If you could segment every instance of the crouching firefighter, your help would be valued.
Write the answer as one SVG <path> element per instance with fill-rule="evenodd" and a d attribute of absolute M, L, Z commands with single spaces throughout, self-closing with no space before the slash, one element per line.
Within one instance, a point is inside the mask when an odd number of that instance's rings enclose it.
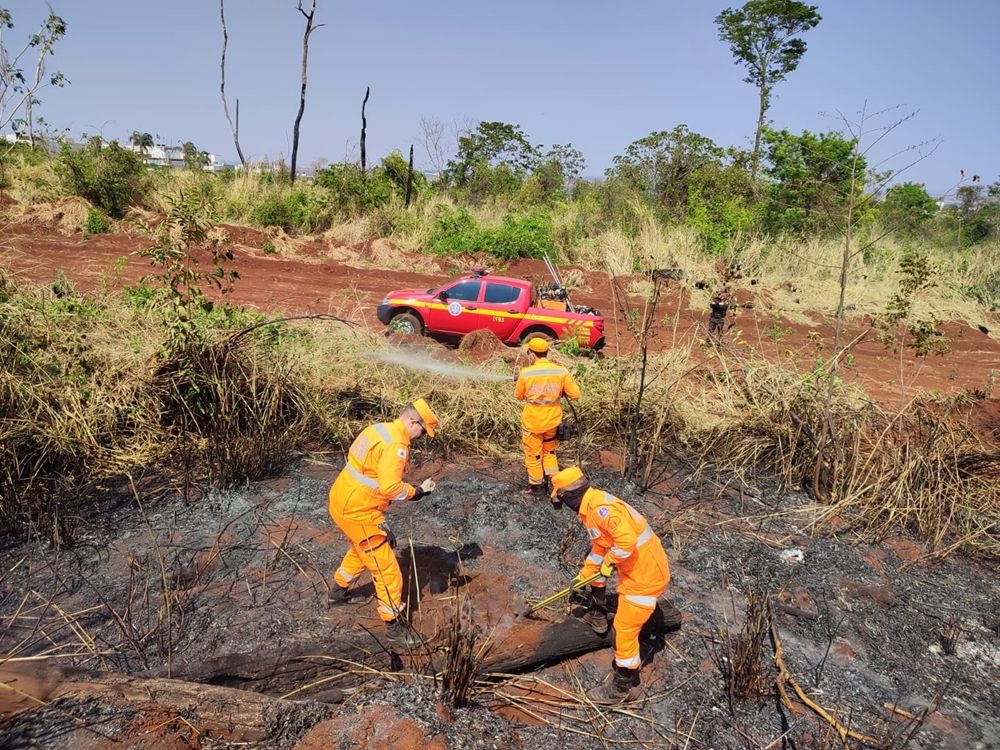
<path fill-rule="evenodd" d="M 349 589 L 367 570 L 373 578 L 380 617 L 387 625 L 387 638 L 411 647 L 422 644 L 422 639 L 410 626 L 402 597 L 403 583 L 402 574 L 394 552 L 395 538 L 386 523 L 385 513 L 393 501 L 402 500 L 416 501 L 434 490 L 434 482 L 428 478 L 417 488 L 402 480 L 409 463 L 410 442 L 426 435 L 433 437 L 438 420 L 426 402 L 419 399 L 406 407 L 395 421 L 370 425 L 358 435 L 348 451 L 346 464 L 329 491 L 329 512 L 332 519 L 349 540 L 350 546 L 334 576 L 338 588 L 331 593 L 331 601 L 345 600 Z"/>
<path fill-rule="evenodd" d="M 515 387 L 515 397 L 524 403 L 522 414 L 522 441 L 529 484 L 524 493 L 540 498 L 544 497 L 546 480 L 558 472 L 559 468 L 555 451 L 559 444 L 557 433 L 563 417 L 560 399 L 564 395 L 573 400 L 579 399 L 581 393 L 579 387 L 567 369 L 547 360 L 548 342 L 539 335 L 528 340 L 527 350 L 532 363 L 520 370 Z"/>
<path fill-rule="evenodd" d="M 613 622 L 615 631 L 613 668 L 608 680 L 598 688 L 595 697 L 605 700 L 624 700 L 631 689 L 639 685 L 640 658 L 639 633 L 656 609 L 658 598 L 665 592 L 670 580 L 669 563 L 660 540 L 652 531 L 644 517 L 628 504 L 607 492 L 592 487 L 579 467 L 569 467 L 551 478 L 553 503 L 557 508 L 561 504 L 578 513 L 587 530 L 592 548 L 572 585 L 578 586 L 596 574 L 600 576 L 591 585 L 590 610 L 584 618 L 600 634 L 608 632 L 606 582 L 617 571 L 619 576 L 617 610 Z"/>

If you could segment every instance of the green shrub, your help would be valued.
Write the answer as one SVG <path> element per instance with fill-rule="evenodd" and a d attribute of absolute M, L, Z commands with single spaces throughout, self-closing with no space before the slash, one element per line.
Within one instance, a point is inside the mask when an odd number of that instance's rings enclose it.
<path fill-rule="evenodd" d="M 251 208 L 249 217 L 252 224 L 263 227 L 279 227 L 289 232 L 298 231 L 309 233 L 324 231 L 330 227 L 332 222 L 332 212 L 324 195 L 308 188 L 296 188 L 285 194 L 277 190 L 265 194 L 261 202 Z"/>
<path fill-rule="evenodd" d="M 100 234 L 108 232 L 110 227 L 107 216 L 99 210 L 92 207 L 88 209 L 83 229 L 85 234 Z"/>
<path fill-rule="evenodd" d="M 480 230 L 475 220 L 465 207 L 453 211 L 445 206 L 436 206 L 430 234 L 427 241 L 426 248 L 431 253 L 443 255 L 453 255 L 472 252 L 478 249 Z"/>
<path fill-rule="evenodd" d="M 367 213 L 389 203 L 400 188 L 393 178 L 399 176 L 380 168 L 376 168 L 363 175 L 358 165 L 350 163 L 337 163 L 318 172 L 314 181 L 316 185 L 327 191 L 332 207 L 340 214 L 346 216 L 355 216 Z"/>
<path fill-rule="evenodd" d="M 464 207 L 454 211 L 439 205 L 435 211 L 431 232 L 427 242 L 427 250 L 435 254 L 452 255 L 482 251 L 488 252 L 500 259 L 511 260 L 522 257 L 540 258 L 546 253 L 555 254 L 551 233 L 551 225 L 547 216 L 540 214 L 517 216 L 512 214 L 505 217 L 500 228 L 482 228 Z"/>
<path fill-rule="evenodd" d="M 486 231 L 484 240 L 488 245 L 485 249 L 500 258 L 510 260 L 522 257 L 542 258 L 544 254 L 554 255 L 554 247 L 551 239 L 550 222 L 544 213 L 519 217 L 509 215 L 504 218 L 502 226 L 498 229 Z"/>
<path fill-rule="evenodd" d="M 113 218 L 122 218 L 130 206 L 144 205 L 151 186 L 151 181 L 139 156 L 121 147 L 115 140 L 105 145 L 99 137 L 93 137 L 85 147 L 73 148 L 68 143 L 63 144 L 59 160 L 59 170 L 70 192 L 83 198 L 102 209 Z"/>

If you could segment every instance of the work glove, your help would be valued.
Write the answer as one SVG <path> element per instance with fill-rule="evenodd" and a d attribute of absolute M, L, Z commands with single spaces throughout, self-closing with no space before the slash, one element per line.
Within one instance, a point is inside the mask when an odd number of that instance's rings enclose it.
<path fill-rule="evenodd" d="M 432 479 L 426 478 L 419 486 L 415 488 L 415 494 L 409 499 L 412 501 L 416 501 L 429 494 L 435 489 L 436 485 Z"/>
<path fill-rule="evenodd" d="M 606 558 L 602 563 L 600 570 L 600 575 L 605 578 L 610 578 L 613 574 L 615 569 L 614 564 L 609 561 Z"/>
<path fill-rule="evenodd" d="M 377 527 L 385 534 L 388 543 L 391 549 L 395 549 L 397 544 L 397 540 L 393 532 L 389 527 L 387 523 L 382 523 Z"/>

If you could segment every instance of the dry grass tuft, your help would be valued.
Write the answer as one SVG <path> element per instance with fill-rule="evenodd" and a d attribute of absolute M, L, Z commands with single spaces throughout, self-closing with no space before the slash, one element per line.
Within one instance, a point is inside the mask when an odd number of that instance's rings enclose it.
<path fill-rule="evenodd" d="M 769 596 L 756 581 L 749 581 L 744 588 L 746 607 L 743 625 L 736 632 L 727 624 L 721 625 L 718 630 L 718 637 L 710 646 L 710 650 L 723 679 L 730 710 L 735 712 L 737 704 L 747 701 L 759 703 L 770 692 L 772 683 L 770 666 L 765 659 L 765 647 L 770 636 Z M 733 607 L 735 615 L 736 604 L 734 600 Z"/>
<path fill-rule="evenodd" d="M 6 206 L 3 211 L 5 220 L 12 223 L 20 223 L 37 224 L 49 227 L 66 236 L 80 232 L 84 227 L 88 213 L 92 208 L 85 199 L 74 197 L 62 197 L 53 202 L 19 203 Z"/>

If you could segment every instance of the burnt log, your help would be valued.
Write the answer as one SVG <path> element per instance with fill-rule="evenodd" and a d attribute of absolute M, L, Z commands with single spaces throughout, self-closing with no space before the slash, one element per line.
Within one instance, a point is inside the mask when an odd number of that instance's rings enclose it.
<path fill-rule="evenodd" d="M 42 676 L 20 674 L 9 668 L 0 669 L 0 677 L 6 684 L 19 685 L 18 692 L 23 700 L 0 725 L 8 725 L 14 733 L 17 724 L 32 721 L 31 711 L 45 711 L 51 704 L 64 705 L 66 701 L 100 701 L 139 713 L 156 713 L 164 725 L 170 723 L 169 716 L 175 716 L 174 721 L 208 735 L 234 742 L 258 742 L 267 738 L 272 731 L 298 719 L 322 720 L 332 714 L 329 705 L 312 700 L 281 700 L 270 695 L 244 690 L 163 678 L 153 678 L 112 673 L 46 670 Z"/>
<path fill-rule="evenodd" d="M 363 668 L 385 671 L 409 670 L 436 673 L 442 670 L 445 658 L 442 647 L 443 637 L 430 638 L 426 646 L 410 651 L 397 647 L 386 640 L 381 629 L 367 631 L 340 633 L 324 641 L 301 641 L 264 653 L 221 655 L 202 662 L 178 665 L 172 674 L 187 681 L 237 688 L 281 696 L 291 693 L 328 702 L 337 702 L 341 689 L 352 687 L 365 678 L 357 673 Z M 614 629 L 601 636 L 581 619 L 569 617 L 555 622 L 529 618 L 516 618 L 505 633 L 490 646 L 477 670 L 480 677 L 524 673 L 590 652 L 611 647 L 614 641 Z M 661 602 L 639 637 L 645 660 L 662 647 L 664 635 L 681 627 L 681 613 L 668 603 Z M 614 597 L 610 597 L 609 606 L 614 609 Z"/>

